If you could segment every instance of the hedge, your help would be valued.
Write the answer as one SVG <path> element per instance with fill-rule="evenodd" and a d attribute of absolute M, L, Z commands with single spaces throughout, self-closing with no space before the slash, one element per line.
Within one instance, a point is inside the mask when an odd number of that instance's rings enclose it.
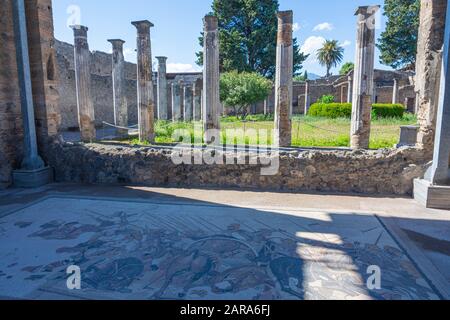
<path fill-rule="evenodd" d="M 352 103 L 331 103 L 327 104 L 321 103 L 316 103 L 311 106 L 307 115 L 319 117 L 334 118 L 351 118 L 352 110 Z M 372 112 L 375 117 L 384 118 L 402 118 L 405 112 L 405 107 L 401 104 L 374 104 L 372 107 Z"/>

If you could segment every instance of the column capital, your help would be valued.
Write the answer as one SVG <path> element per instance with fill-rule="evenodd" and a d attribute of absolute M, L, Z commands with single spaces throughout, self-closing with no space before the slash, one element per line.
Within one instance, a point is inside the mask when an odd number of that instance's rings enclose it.
<path fill-rule="evenodd" d="M 166 62 L 168 58 L 164 56 L 156 56 L 155 58 L 157 59 L 159 64 L 163 64 L 166 63 Z"/>
<path fill-rule="evenodd" d="M 124 40 L 118 39 L 108 39 L 107 41 L 111 43 L 114 49 L 115 48 L 119 48 L 123 47 L 123 44 L 126 43 Z"/>
<path fill-rule="evenodd" d="M 86 37 L 87 35 L 87 31 L 90 29 L 86 26 L 80 25 L 71 25 L 70 28 L 73 29 L 75 37 Z"/>
<path fill-rule="evenodd" d="M 216 16 L 210 15 L 206 15 L 203 20 L 204 21 L 204 25 L 205 31 L 216 31 L 218 28 L 218 19 Z"/>
<path fill-rule="evenodd" d="M 147 20 L 142 20 L 138 21 L 134 21 L 130 23 L 135 26 L 138 30 L 138 32 L 143 33 L 145 33 L 149 31 L 151 27 L 154 27 L 154 24 Z"/>
<path fill-rule="evenodd" d="M 355 14 L 355 16 L 362 15 L 365 17 L 369 17 L 378 12 L 381 7 L 380 5 L 373 5 L 371 6 L 359 6 L 356 11 Z"/>
<path fill-rule="evenodd" d="M 284 24 L 293 24 L 293 11 L 291 10 L 287 10 L 289 11 L 279 11 L 277 14 L 278 19 L 279 23 Z"/>

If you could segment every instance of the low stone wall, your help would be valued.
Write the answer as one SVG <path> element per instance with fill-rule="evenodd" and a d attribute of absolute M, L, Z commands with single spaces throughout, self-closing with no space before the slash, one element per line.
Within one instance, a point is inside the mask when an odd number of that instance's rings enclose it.
<path fill-rule="evenodd" d="M 56 178 L 58 182 L 70 182 L 100 184 L 134 184 L 150 186 L 245 188 L 256 188 L 260 190 L 297 191 L 316 191 L 373 194 L 411 195 L 413 187 L 413 179 L 423 176 L 425 167 L 420 150 L 413 148 L 404 148 L 392 150 L 366 151 L 350 151 L 338 150 L 334 151 L 314 150 L 295 151 L 281 154 L 279 173 L 273 176 L 261 176 L 261 165 L 175 165 L 171 158 L 172 148 L 133 147 L 92 144 L 78 144 L 60 143 L 51 145 L 46 153 L 47 161 L 55 168 Z"/>

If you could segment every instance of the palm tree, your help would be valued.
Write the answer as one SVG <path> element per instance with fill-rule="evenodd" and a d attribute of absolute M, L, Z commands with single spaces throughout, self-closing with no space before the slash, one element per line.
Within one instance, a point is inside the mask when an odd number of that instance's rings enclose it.
<path fill-rule="evenodd" d="M 340 46 L 337 40 L 326 40 L 324 43 L 322 48 L 317 51 L 317 58 L 319 62 L 322 66 L 326 66 L 327 70 L 327 77 L 331 76 L 330 72 L 331 68 L 337 66 L 343 60 L 344 48 Z"/>

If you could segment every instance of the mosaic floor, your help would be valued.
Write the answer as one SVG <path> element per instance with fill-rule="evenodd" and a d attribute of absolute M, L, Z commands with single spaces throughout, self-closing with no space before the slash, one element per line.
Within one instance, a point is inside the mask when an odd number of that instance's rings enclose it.
<path fill-rule="evenodd" d="M 51 197 L 0 219 L 0 296 L 19 298 L 156 299 L 340 299 L 437 299 L 438 297 L 412 263 L 374 216 L 362 214 L 251 209 L 215 205 L 203 202 L 184 204 L 175 200 L 169 203 L 132 202 L 108 200 Z M 77 264 L 81 269 L 82 290 L 68 290 L 66 284 L 66 267 Z M 379 266 L 382 273 L 381 290 L 369 290 L 366 285 L 368 266 Z"/>

